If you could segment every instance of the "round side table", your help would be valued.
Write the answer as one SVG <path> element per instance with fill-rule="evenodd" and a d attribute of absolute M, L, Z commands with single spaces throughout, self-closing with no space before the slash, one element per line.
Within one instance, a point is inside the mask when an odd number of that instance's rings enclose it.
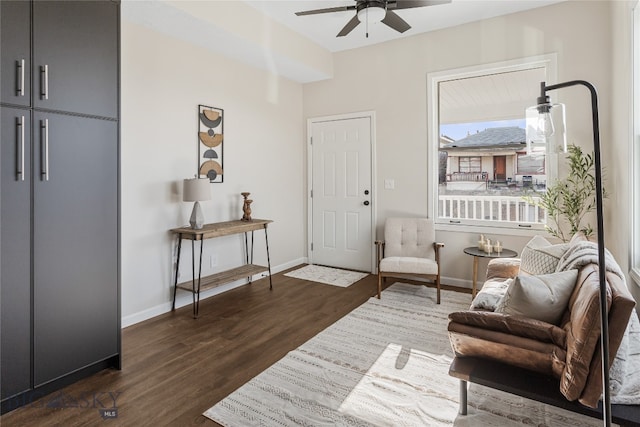
<path fill-rule="evenodd" d="M 503 248 L 500 253 L 495 252 L 487 253 L 480 249 L 476 247 L 468 247 L 463 250 L 465 254 L 472 255 L 474 260 L 473 267 L 473 277 L 472 298 L 475 298 L 477 285 L 477 278 L 478 262 L 479 258 L 512 258 L 517 256 L 519 254 L 517 252 L 509 249 Z"/>

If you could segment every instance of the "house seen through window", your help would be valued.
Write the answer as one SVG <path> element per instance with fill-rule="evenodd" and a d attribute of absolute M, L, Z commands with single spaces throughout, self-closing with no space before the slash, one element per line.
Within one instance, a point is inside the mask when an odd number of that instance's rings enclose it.
<path fill-rule="evenodd" d="M 528 152 L 526 143 L 524 109 L 535 102 L 540 81 L 545 81 L 545 67 L 535 66 L 511 71 L 485 73 L 478 71 L 475 75 L 444 77 L 437 83 L 439 113 L 438 134 L 438 178 L 436 195 L 437 215 L 439 223 L 488 225 L 500 227 L 542 228 L 546 220 L 545 211 L 528 201 L 525 195 L 535 200 L 540 193 L 546 191 L 547 184 L 553 174 L 547 170 L 547 154 L 542 147 Z"/>

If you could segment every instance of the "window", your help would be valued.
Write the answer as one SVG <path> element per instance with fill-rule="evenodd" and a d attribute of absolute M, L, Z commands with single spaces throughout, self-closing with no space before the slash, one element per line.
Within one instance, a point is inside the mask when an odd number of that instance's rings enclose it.
<path fill-rule="evenodd" d="M 555 80 L 555 54 L 483 66 L 432 73 L 427 76 L 429 109 L 428 126 L 430 186 L 429 191 L 430 215 L 435 218 L 439 229 L 448 227 L 485 226 L 523 229 L 543 229 L 546 219 L 544 210 L 527 202 L 524 196 L 536 197 L 536 192 L 546 191 L 546 182 L 556 176 L 556 155 L 538 151 L 531 153 L 526 152 L 525 127 L 525 109 L 535 103 L 542 80 L 551 83 Z"/>
<path fill-rule="evenodd" d="M 481 172 L 481 157 L 477 156 L 472 157 L 468 156 L 459 157 L 459 172 Z"/>
<path fill-rule="evenodd" d="M 540 175 L 545 176 L 545 154 L 541 152 L 528 154 L 524 152 L 517 153 L 517 175 Z"/>
<path fill-rule="evenodd" d="M 632 173 L 631 198 L 631 204 L 632 210 L 631 219 L 632 223 L 631 244 L 631 270 L 630 275 L 636 283 L 640 286 L 640 2 L 636 2 L 633 11 L 633 29 L 632 33 L 633 57 L 632 83 L 633 89 L 633 135 L 631 143 L 631 169 Z"/>

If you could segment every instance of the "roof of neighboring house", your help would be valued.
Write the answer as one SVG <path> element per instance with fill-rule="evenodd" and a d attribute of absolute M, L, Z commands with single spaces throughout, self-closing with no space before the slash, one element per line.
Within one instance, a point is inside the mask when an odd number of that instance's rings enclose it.
<path fill-rule="evenodd" d="M 441 136 L 440 134 L 440 146 L 444 146 L 453 142 L 455 142 L 456 141 L 452 138 L 446 135 L 442 134 Z"/>
<path fill-rule="evenodd" d="M 506 149 L 504 148 L 515 149 L 519 149 L 524 147 L 526 143 L 525 129 L 517 127 L 499 127 L 495 128 L 489 128 L 475 134 L 471 134 L 466 137 L 441 146 L 444 151 L 450 150 L 471 148 L 475 149 L 479 148 Z"/>

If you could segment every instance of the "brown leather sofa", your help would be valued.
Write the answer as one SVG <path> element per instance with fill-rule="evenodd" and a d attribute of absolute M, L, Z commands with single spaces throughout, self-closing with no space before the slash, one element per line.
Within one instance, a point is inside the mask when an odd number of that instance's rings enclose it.
<path fill-rule="evenodd" d="M 597 264 L 585 264 L 578 272 L 578 278 L 567 307 L 559 324 L 555 325 L 530 318 L 474 309 L 451 313 L 449 317 L 448 333 L 452 347 L 457 357 L 473 356 L 495 360 L 558 378 L 561 393 L 570 401 L 577 400 L 588 407 L 596 407 L 601 396 L 602 387 L 600 339 L 599 284 Z M 608 296 L 609 317 L 610 367 L 618 350 L 635 303 L 623 280 L 613 273 L 607 272 Z M 519 266 L 517 260 L 495 259 L 489 263 L 486 280 L 503 280 L 518 275 Z"/>

